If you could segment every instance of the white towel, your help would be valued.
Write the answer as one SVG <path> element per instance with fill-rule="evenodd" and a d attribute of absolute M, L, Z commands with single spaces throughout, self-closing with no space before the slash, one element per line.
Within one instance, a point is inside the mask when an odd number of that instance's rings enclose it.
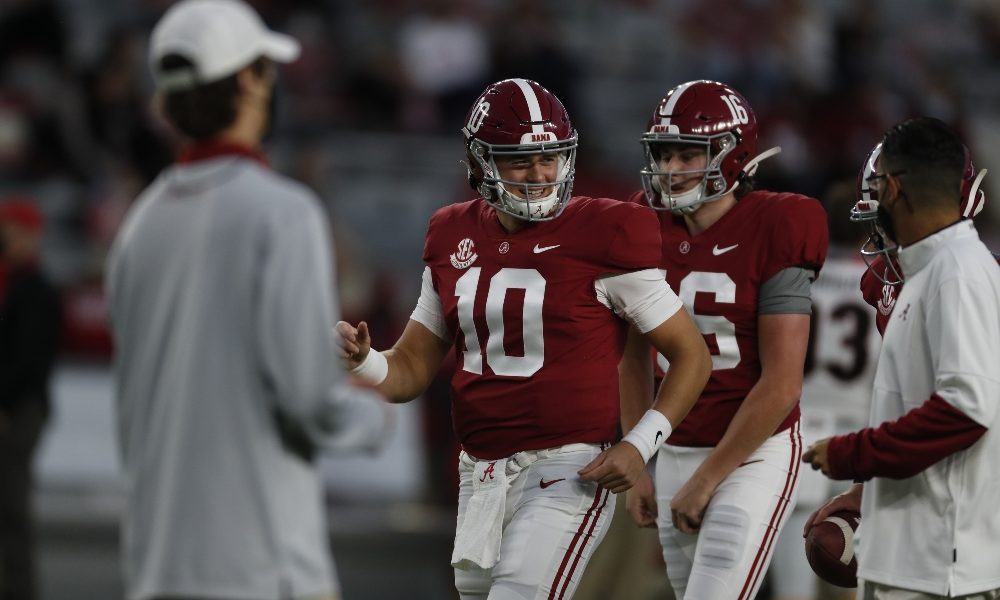
<path fill-rule="evenodd" d="M 451 563 L 453 567 L 465 570 L 476 568 L 489 569 L 496 565 L 499 558 L 507 487 L 506 458 L 494 461 L 476 461 L 473 472 L 473 494 L 470 499 L 463 518 L 458 524 Z"/>

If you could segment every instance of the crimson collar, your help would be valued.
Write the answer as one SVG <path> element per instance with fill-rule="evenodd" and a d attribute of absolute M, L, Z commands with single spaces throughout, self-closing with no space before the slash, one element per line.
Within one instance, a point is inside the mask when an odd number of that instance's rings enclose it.
<path fill-rule="evenodd" d="M 256 161 L 265 166 L 270 166 L 267 158 L 260 150 L 236 143 L 225 141 L 210 141 L 206 142 L 200 142 L 188 145 L 181 149 L 177 155 L 176 162 L 182 164 L 191 163 L 223 156 L 240 156 L 249 158 Z"/>

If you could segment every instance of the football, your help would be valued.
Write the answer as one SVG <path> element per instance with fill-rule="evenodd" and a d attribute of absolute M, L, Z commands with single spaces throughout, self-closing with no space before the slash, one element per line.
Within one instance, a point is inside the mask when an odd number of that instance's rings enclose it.
<path fill-rule="evenodd" d="M 813 526 L 808 532 L 805 539 L 805 550 L 808 561 L 813 571 L 822 579 L 836 586 L 852 588 L 857 586 L 857 563 L 854 551 L 854 534 L 860 522 L 860 513 L 853 511 L 843 510 L 834 513 L 821 522 Z"/>

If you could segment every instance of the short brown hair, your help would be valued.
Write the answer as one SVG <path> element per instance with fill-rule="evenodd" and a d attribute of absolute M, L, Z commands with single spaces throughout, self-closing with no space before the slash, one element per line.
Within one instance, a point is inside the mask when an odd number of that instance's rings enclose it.
<path fill-rule="evenodd" d="M 236 117 L 236 97 L 239 91 L 236 73 L 222 79 L 201 85 L 191 89 L 169 92 L 164 95 L 164 111 L 169 121 L 184 135 L 197 141 L 210 139 L 231 125 Z M 180 55 L 172 54 L 161 58 L 160 67 L 164 73 L 174 70 L 190 69 L 194 66 L 189 60 Z M 256 74 L 261 75 L 265 72 L 268 60 L 262 57 L 255 60 L 250 66 Z"/>

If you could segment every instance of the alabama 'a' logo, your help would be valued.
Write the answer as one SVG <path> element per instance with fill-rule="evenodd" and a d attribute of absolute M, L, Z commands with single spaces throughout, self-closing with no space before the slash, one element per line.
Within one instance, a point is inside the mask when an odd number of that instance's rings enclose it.
<path fill-rule="evenodd" d="M 882 296 L 878 302 L 878 309 L 881 314 L 887 316 L 892 313 L 896 300 L 895 296 L 896 290 L 895 286 L 885 284 L 882 289 Z"/>
<path fill-rule="evenodd" d="M 451 264 L 457 269 L 464 269 L 469 267 L 478 257 L 475 250 L 475 246 L 473 240 L 466 238 L 458 242 L 458 251 L 450 255 Z"/>
<path fill-rule="evenodd" d="M 496 461 L 491 461 L 484 470 L 481 478 L 480 479 L 481 483 L 486 481 L 487 477 L 492 480 L 496 478 L 494 474 Z"/>

